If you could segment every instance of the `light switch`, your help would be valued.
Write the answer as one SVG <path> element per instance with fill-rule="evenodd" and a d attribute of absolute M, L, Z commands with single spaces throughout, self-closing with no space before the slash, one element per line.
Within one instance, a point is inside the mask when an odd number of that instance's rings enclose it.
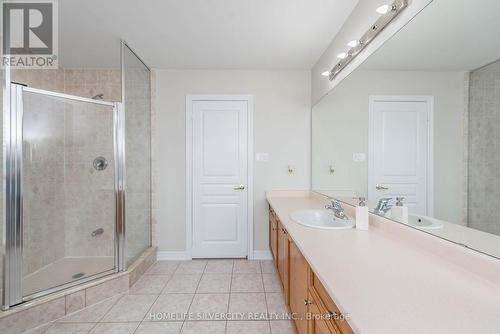
<path fill-rule="evenodd" d="M 268 162 L 269 160 L 269 153 L 256 153 L 255 156 L 255 160 L 258 162 Z"/>
<path fill-rule="evenodd" d="M 366 160 L 366 154 L 364 153 L 353 153 L 353 158 L 352 158 L 354 162 L 365 162 Z"/>

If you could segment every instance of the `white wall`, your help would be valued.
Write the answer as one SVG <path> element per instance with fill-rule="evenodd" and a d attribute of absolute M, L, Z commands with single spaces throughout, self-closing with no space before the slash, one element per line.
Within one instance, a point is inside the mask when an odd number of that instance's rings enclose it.
<path fill-rule="evenodd" d="M 254 250 L 268 250 L 268 221 L 265 191 L 277 189 L 289 189 L 308 190 L 310 185 L 310 91 L 311 87 L 309 71 L 251 71 L 223 70 L 156 70 L 156 127 L 153 142 L 154 163 L 157 175 L 156 199 L 157 215 L 156 237 L 160 251 L 185 251 L 185 196 L 186 192 L 185 139 L 185 97 L 189 94 L 249 94 L 254 96 L 254 153 L 269 152 L 269 162 L 254 162 Z M 295 173 L 289 174 L 287 168 L 288 164 L 295 165 Z"/>
<path fill-rule="evenodd" d="M 352 152 L 368 152 L 368 131 L 369 95 L 429 95 L 434 97 L 434 217 L 456 223 L 462 223 L 461 215 L 464 179 L 463 160 L 464 140 L 463 129 L 465 73 L 461 72 L 377 71 L 358 70 L 354 72 L 316 105 L 313 109 L 313 189 L 324 190 L 351 190 L 366 195 L 367 189 L 367 163 L 352 162 Z M 326 172 L 325 166 L 328 162 L 324 156 L 331 156 L 337 171 L 333 177 Z"/>
<path fill-rule="evenodd" d="M 334 81 L 329 81 L 327 77 L 321 76 L 322 72 L 327 71 L 334 67 L 338 60 L 336 55 L 340 53 L 348 50 L 347 43 L 352 40 L 360 38 L 377 19 L 380 15 L 374 10 L 380 6 L 392 2 L 385 0 L 364 0 L 359 2 L 339 32 L 325 51 L 313 68 L 311 72 L 312 80 L 312 101 L 314 105 L 317 102 L 329 91 L 339 83 L 384 43 L 407 23 L 433 0 L 410 0 L 409 6 L 385 29 L 362 51 L 337 77 Z"/>

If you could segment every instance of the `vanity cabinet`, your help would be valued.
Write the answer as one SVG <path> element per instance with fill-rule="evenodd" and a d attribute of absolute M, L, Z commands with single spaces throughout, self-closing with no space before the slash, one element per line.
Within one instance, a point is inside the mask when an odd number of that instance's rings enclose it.
<path fill-rule="evenodd" d="M 288 237 L 288 233 L 279 220 L 277 220 L 277 225 L 278 229 L 277 234 L 278 234 L 277 241 L 277 267 L 278 271 L 281 281 L 283 289 L 285 300 L 288 305 L 289 301 L 289 251 L 290 241 Z"/>
<path fill-rule="evenodd" d="M 309 306 L 308 334 L 342 334 L 333 328 L 327 325 L 327 320 L 324 319 L 324 315 L 315 303 L 311 303 Z M 313 300 L 313 295 L 309 295 L 310 300 Z"/>
<path fill-rule="evenodd" d="M 277 261 L 278 233 L 278 225 L 276 216 L 273 210 L 270 207 L 269 214 L 269 245 L 274 262 L 275 261 Z"/>
<path fill-rule="evenodd" d="M 286 303 L 290 311 L 296 315 L 294 321 L 296 334 L 354 334 L 348 323 L 343 319 L 339 309 L 333 301 L 320 281 L 279 219 L 270 206 L 269 212 L 270 222 L 270 246 L 282 285 Z"/>
<path fill-rule="evenodd" d="M 316 321 L 329 328 L 331 331 L 326 333 L 350 334 L 354 334 L 348 323 L 343 318 L 343 316 L 339 309 L 333 301 L 320 281 L 314 272 L 310 269 L 308 287 L 311 304 L 315 309 L 319 311 L 319 314 L 323 315 L 322 319 Z"/>
<path fill-rule="evenodd" d="M 298 334 L 308 334 L 308 329 L 307 318 L 308 306 L 310 302 L 308 298 L 308 285 L 309 265 L 295 244 L 291 240 L 289 250 L 289 301 L 290 311 L 296 315 L 296 319 L 294 321 Z"/>

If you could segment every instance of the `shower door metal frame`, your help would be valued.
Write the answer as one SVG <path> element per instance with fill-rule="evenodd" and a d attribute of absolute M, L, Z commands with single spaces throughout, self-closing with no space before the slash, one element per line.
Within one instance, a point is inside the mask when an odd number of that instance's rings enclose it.
<path fill-rule="evenodd" d="M 10 93 L 8 97 L 4 96 L 4 171 L 5 199 L 5 244 L 3 298 L 2 309 L 6 310 L 15 305 L 117 272 L 126 270 L 125 243 L 125 121 L 122 103 L 102 101 L 60 93 L 27 87 L 16 83 L 12 83 L 3 89 Z M 115 210 L 115 259 L 114 268 L 107 271 L 58 286 L 27 296 L 23 296 L 22 286 L 23 274 L 23 195 L 22 172 L 23 144 L 23 92 L 28 92 L 45 96 L 112 107 L 113 121 L 114 170 Z"/>

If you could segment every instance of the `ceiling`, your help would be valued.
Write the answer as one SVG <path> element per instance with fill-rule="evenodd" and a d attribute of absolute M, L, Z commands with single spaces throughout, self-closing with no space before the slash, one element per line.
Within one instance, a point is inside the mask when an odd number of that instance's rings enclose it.
<path fill-rule="evenodd" d="M 123 37 L 150 67 L 176 69 L 311 69 L 343 24 L 359 0 L 151 0 L 147 1 L 129 0 L 65 0 L 59 2 L 59 60 L 63 67 L 110 67 L 119 65 L 119 39 Z"/>
<path fill-rule="evenodd" d="M 463 71 L 473 70 L 500 59 L 500 0 L 483 0 L 479 1 L 463 0 L 435 0 L 405 27 L 375 53 L 361 67 L 365 69 L 393 70 Z"/>

